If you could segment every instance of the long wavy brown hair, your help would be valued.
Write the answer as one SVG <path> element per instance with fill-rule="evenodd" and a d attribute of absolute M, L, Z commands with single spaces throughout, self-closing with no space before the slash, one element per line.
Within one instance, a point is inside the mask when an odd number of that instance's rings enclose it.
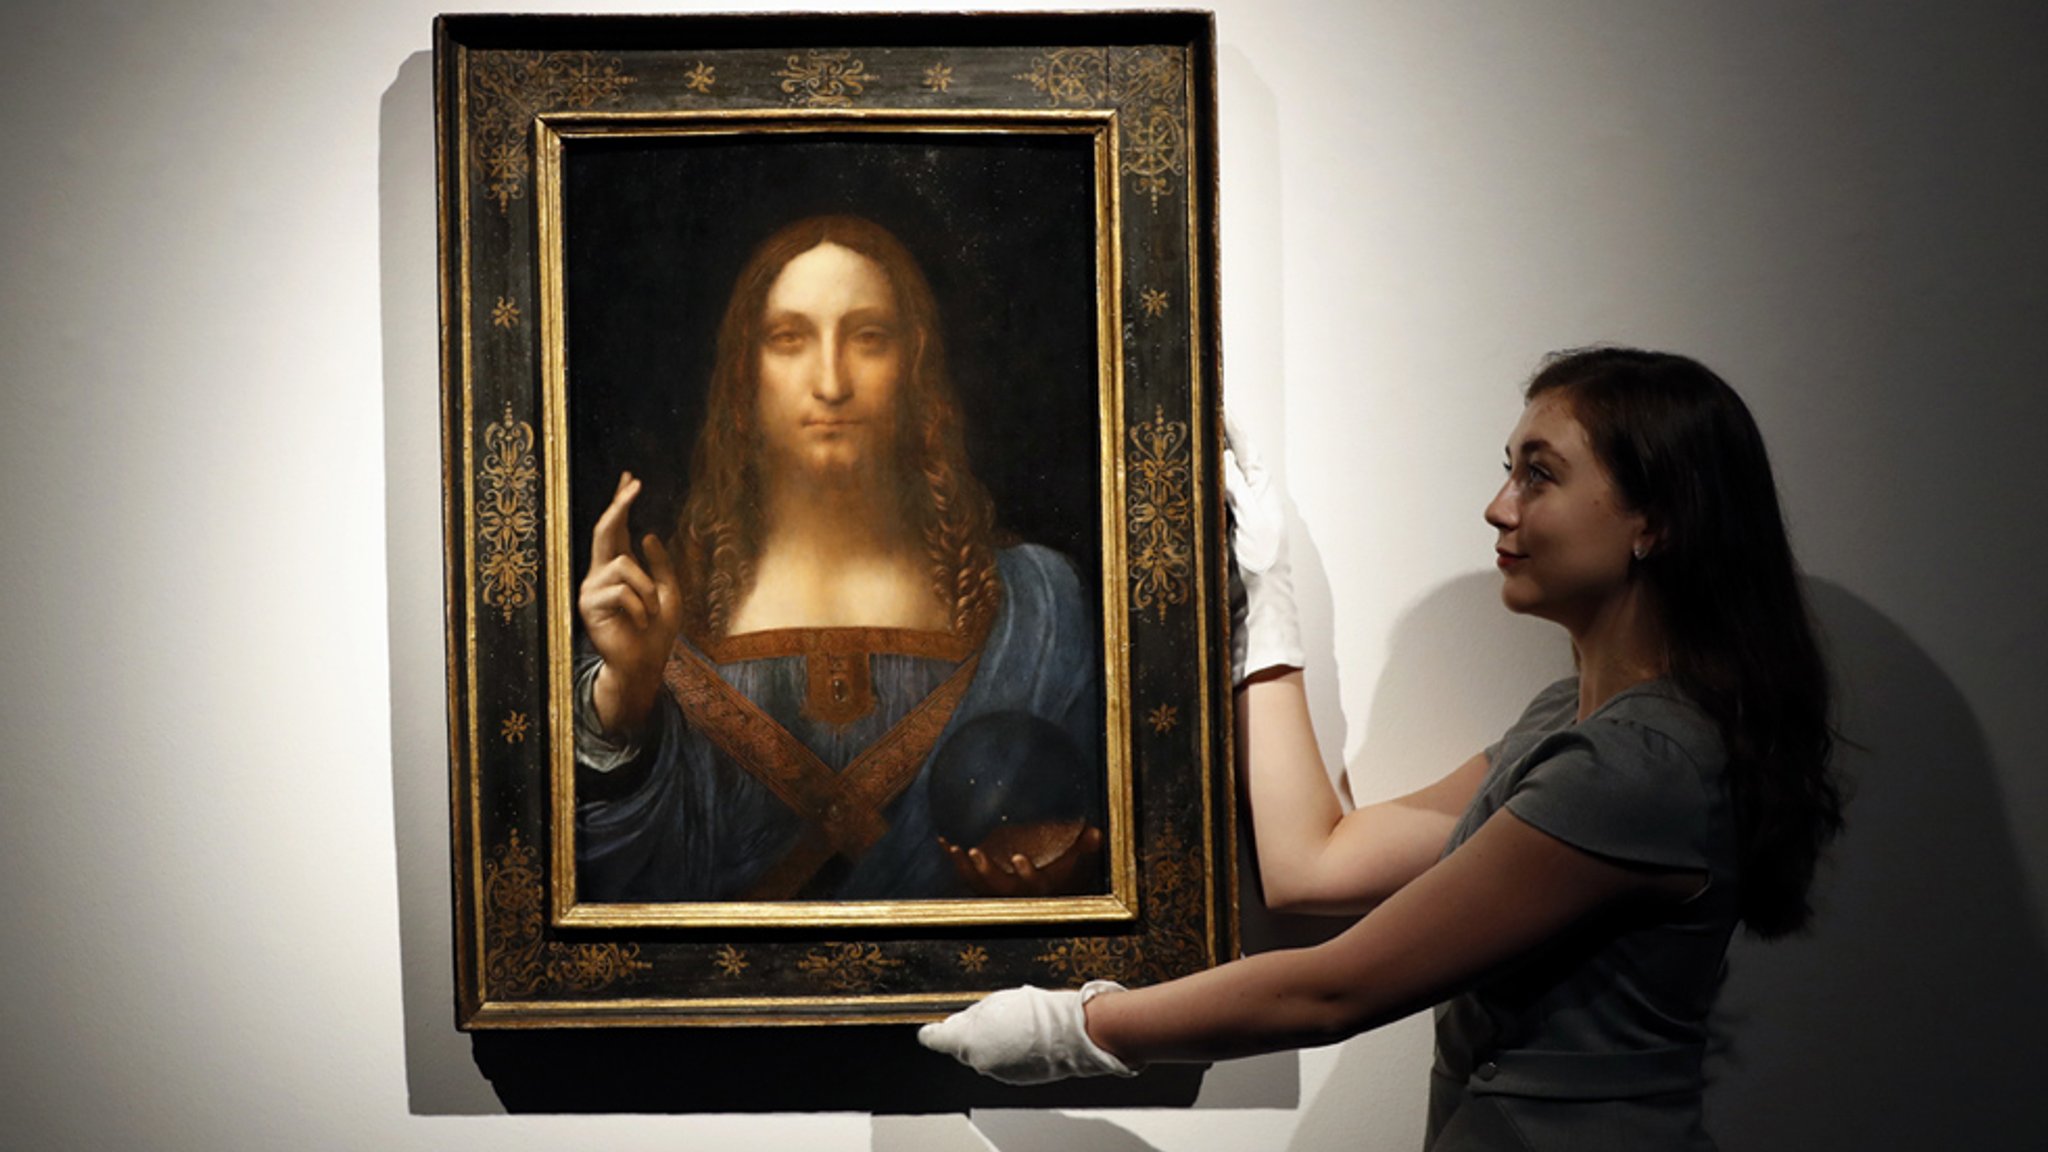
<path fill-rule="evenodd" d="M 719 330 L 706 414 L 691 457 L 689 490 L 671 545 L 686 604 L 685 631 L 697 640 L 722 638 L 754 578 L 762 531 L 760 467 L 764 449 L 758 423 L 760 346 L 767 296 L 776 278 L 792 259 L 822 244 L 833 243 L 869 258 L 881 269 L 893 291 L 912 353 L 896 406 L 896 473 L 906 521 L 917 529 L 927 551 L 930 590 L 950 611 L 950 627 L 955 634 L 975 635 L 985 628 L 1001 599 L 1001 585 L 995 562 L 996 529 L 993 502 L 968 465 L 959 408 L 949 379 L 933 293 L 917 262 L 893 234 L 870 220 L 830 214 L 802 219 L 781 228 L 756 248 L 737 279 Z"/>
<path fill-rule="evenodd" d="M 1764 441 L 1747 407 L 1725 380 L 1684 355 L 1602 346 L 1559 353 L 1548 360 L 1524 391 L 1529 400 L 1552 393 L 1565 398 L 1629 506 L 1646 516 L 1659 541 L 1633 571 L 1653 592 L 1669 637 L 1670 677 L 1717 722 L 1728 751 L 1740 866 L 1740 915 L 1753 934 L 1769 939 L 1801 930 L 1811 919 L 1810 889 L 1821 855 L 1844 828 L 1844 795 L 1834 767 L 1831 682 L 1794 559 Z"/>

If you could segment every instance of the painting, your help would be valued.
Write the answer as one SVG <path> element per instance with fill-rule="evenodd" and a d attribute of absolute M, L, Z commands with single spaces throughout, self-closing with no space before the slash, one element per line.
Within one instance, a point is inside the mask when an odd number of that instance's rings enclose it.
<path fill-rule="evenodd" d="M 654 903 L 708 900 L 892 900 L 1107 892 L 1099 442 L 1095 131 L 1014 132 L 992 137 L 896 126 L 797 136 L 768 126 L 742 136 L 642 127 L 587 154 L 565 149 L 571 533 L 578 555 L 576 860 L 579 901 Z"/>
<path fill-rule="evenodd" d="M 1142 983 L 1229 959 L 1234 817 L 1222 664 L 1215 412 L 1212 35 L 1206 17 L 445 17 L 438 24 L 457 1009 L 464 1027 L 929 1019 L 994 987 L 1115 971 Z"/>

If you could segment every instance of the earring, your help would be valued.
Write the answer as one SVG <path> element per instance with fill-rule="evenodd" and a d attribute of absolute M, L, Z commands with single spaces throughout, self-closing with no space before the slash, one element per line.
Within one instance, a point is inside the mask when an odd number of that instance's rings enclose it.
<path fill-rule="evenodd" d="M 1633 559 L 1638 562 L 1642 561 L 1647 558 L 1648 551 L 1647 547 L 1639 543 L 1633 547 L 1632 551 Z"/>

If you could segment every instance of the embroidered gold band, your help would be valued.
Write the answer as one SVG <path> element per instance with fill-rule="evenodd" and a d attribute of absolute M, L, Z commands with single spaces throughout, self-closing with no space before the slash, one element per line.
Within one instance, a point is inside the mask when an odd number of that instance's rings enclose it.
<path fill-rule="evenodd" d="M 855 861 L 889 830 L 880 812 L 914 780 L 972 680 L 980 656 L 968 659 L 888 732 L 837 774 L 776 720 L 720 677 L 711 663 L 683 643 L 677 643 L 663 676 L 690 726 L 701 733 L 805 821 L 808 827 L 795 846 L 763 875 L 746 897 L 755 900 L 791 899 L 835 854 Z"/>

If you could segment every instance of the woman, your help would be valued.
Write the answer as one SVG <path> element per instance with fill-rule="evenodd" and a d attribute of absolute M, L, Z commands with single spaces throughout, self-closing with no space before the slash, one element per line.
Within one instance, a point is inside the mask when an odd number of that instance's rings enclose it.
<path fill-rule="evenodd" d="M 1805 608 L 1762 441 L 1744 404 L 1714 373 L 1684 356 L 1597 348 L 1553 357 L 1526 388 L 1527 405 L 1508 443 L 1507 480 L 1488 508 L 1507 608 L 1559 623 L 1571 637 L 1578 675 L 1543 690 L 1503 739 L 1420 792 L 1342 814 L 1310 733 L 1283 565 L 1274 561 L 1279 518 L 1255 464 L 1229 479 L 1247 588 L 1250 661 L 1238 704 L 1254 831 L 1267 903 L 1291 910 L 1366 914 L 1344 933 L 1316 948 L 1268 953 L 1136 992 L 1099 982 L 1072 993 L 1013 989 L 925 1030 L 925 1041 L 995 1076 L 1021 1080 L 1129 1070 L 1157 1060 L 1208 1060 L 1335 1041 L 1435 1003 L 1438 1038 L 1426 1148 L 1713 1148 L 1700 1123 L 1707 1021 L 1734 925 L 1771 939 L 1804 927 L 1816 858 L 1841 828 L 1841 799 L 1832 775 L 1827 678 Z"/>

